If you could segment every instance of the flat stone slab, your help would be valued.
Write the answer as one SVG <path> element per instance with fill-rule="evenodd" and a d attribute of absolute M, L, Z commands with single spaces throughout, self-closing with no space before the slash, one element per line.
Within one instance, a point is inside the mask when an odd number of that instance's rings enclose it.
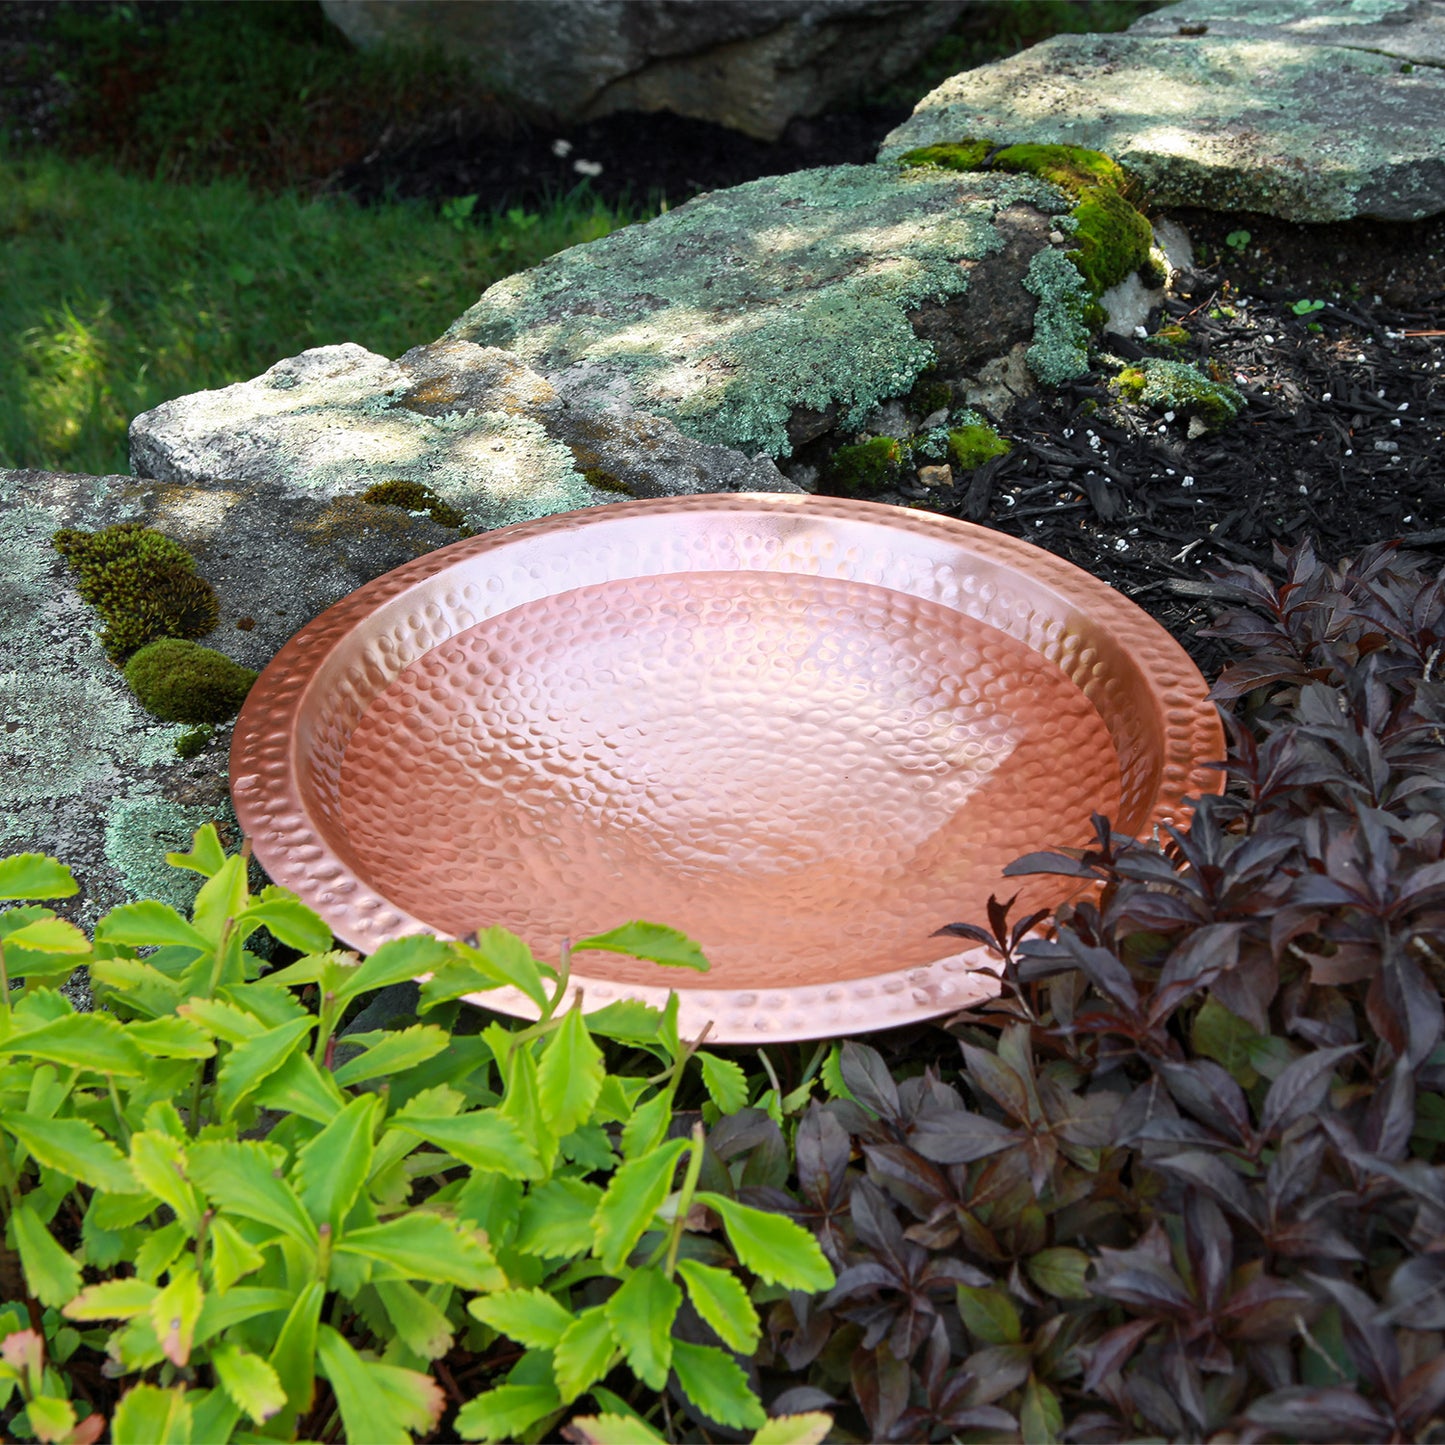
<path fill-rule="evenodd" d="M 1209 4 L 1176 6 L 1150 16 L 1150 33 L 1057 36 L 1012 57 L 952 77 L 920 102 L 913 116 L 888 135 L 878 155 L 885 161 L 917 147 L 977 137 L 999 142 L 1069 144 L 1106 152 L 1142 181 L 1153 204 L 1262 212 L 1298 222 L 1336 222 L 1360 216 L 1409 221 L 1445 210 L 1445 71 L 1435 61 L 1442 8 L 1375 1 L 1368 6 L 1261 5 L 1250 9 L 1284 17 L 1276 27 L 1234 19 L 1208 22 Z M 1329 18 L 1339 31 L 1345 11 L 1375 18 L 1350 33 L 1404 36 L 1413 24 L 1421 38 L 1416 60 L 1322 41 L 1303 10 Z M 1179 25 L 1207 28 L 1203 34 L 1179 35 Z"/>
<path fill-rule="evenodd" d="M 0 470 L 0 855 L 30 850 L 53 854 L 72 867 L 83 891 L 62 910 L 87 925 L 117 902 L 156 896 L 181 906 L 194 894 L 197 878 L 166 866 L 163 854 L 184 847 L 202 822 L 232 825 L 227 778 L 230 725 L 222 725 L 201 755 L 182 761 L 174 747 L 187 726 L 159 722 L 144 711 L 98 642 L 99 618 L 80 598 L 50 538 L 62 527 L 96 530 L 121 521 L 138 521 L 184 544 L 219 595 L 220 622 L 204 643 L 259 671 L 300 626 L 368 580 L 457 538 L 458 532 L 397 508 L 362 504 L 353 498 L 300 495 L 266 482 L 165 483 L 128 477 Z"/>
<path fill-rule="evenodd" d="M 697 492 L 796 490 L 772 465 L 690 439 L 659 418 L 573 407 L 513 356 L 459 341 L 416 348 L 395 362 L 350 343 L 317 348 L 280 362 L 252 381 L 177 398 L 135 418 L 130 431 L 132 471 L 161 480 L 193 482 L 218 477 L 266 483 L 285 495 L 330 498 L 393 479 L 422 483 L 461 512 L 474 532 L 627 497 L 667 496 Z"/>
<path fill-rule="evenodd" d="M 650 222 L 567 251 L 491 287 L 446 333 L 447 337 L 507 349 L 549 380 L 565 399 L 623 406 L 663 416 L 700 441 L 777 457 L 841 422 L 854 428 L 878 403 L 903 393 L 929 365 L 963 374 L 1007 353 L 1010 346 L 1031 336 L 1038 299 L 1022 285 L 1034 257 L 1050 247 L 1051 217 L 1073 205 L 1061 192 L 1030 177 L 871 165 L 831 167 L 767 178 L 699 197 Z"/>
<path fill-rule="evenodd" d="M 1175 36 L 1185 29 L 1205 25 L 1207 34 L 1217 37 L 1273 38 L 1374 51 L 1417 64 L 1445 65 L 1445 5 L 1438 0 L 1187 0 L 1143 16 L 1129 27 L 1129 35 Z"/>

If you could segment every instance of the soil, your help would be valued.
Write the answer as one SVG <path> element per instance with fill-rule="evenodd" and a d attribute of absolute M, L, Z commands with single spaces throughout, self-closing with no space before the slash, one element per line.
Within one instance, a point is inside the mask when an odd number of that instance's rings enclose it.
<path fill-rule="evenodd" d="M 1259 215 L 1175 212 L 1192 239 L 1196 260 L 1146 327 L 1149 336 L 1170 322 L 1184 330 L 1172 348 L 1136 335 L 1100 337 L 1095 371 L 1078 382 L 1024 401 L 998 422 L 1015 447 L 1007 457 L 939 492 L 905 482 L 897 499 L 1019 535 L 1073 561 L 1136 599 L 1188 645 L 1208 676 L 1217 670 L 1220 655 L 1196 631 L 1210 619 L 1209 568 L 1224 560 L 1270 566 L 1273 547 L 1312 537 L 1325 560 L 1337 560 L 1387 538 L 1439 555 L 1445 543 L 1445 215 L 1409 224 L 1370 221 L 1302 227 Z M 314 186 L 372 204 L 394 197 L 433 199 L 478 195 L 477 212 L 531 206 L 580 185 L 611 201 L 678 205 L 692 195 L 796 168 L 867 161 L 907 110 L 883 106 L 798 120 L 772 145 L 706 123 L 663 115 L 621 114 L 571 128 L 539 125 L 495 111 L 450 109 L 375 138 L 366 151 L 314 178 Z M 1108 384 L 1121 365 L 1147 355 L 1204 363 L 1233 379 L 1248 401 L 1238 418 L 1218 431 L 1190 438 L 1187 419 L 1121 401 Z M 55 143 L 62 83 L 19 57 L 26 31 L 44 24 L 46 6 L 25 2 L 0 5 L 0 124 L 39 143 Z"/>

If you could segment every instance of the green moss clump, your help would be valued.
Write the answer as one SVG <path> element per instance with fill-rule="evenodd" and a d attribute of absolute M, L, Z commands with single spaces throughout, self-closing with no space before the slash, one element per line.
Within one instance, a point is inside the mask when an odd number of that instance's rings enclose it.
<path fill-rule="evenodd" d="M 209 744 L 214 735 L 214 728 L 210 725 L 202 725 L 189 730 L 176 739 L 174 747 L 177 755 L 183 759 L 190 759 L 200 754 Z"/>
<path fill-rule="evenodd" d="M 886 490 L 897 477 L 904 458 L 904 447 L 897 439 L 885 436 L 838 448 L 832 455 L 825 469 L 824 478 L 828 494 L 866 499 Z"/>
<path fill-rule="evenodd" d="M 105 624 L 100 638 L 109 656 L 119 663 L 150 642 L 163 637 L 198 638 L 212 631 L 219 618 L 219 603 L 213 587 L 196 573 L 194 559 L 175 540 L 131 521 L 93 532 L 65 529 L 54 534 L 53 544 L 75 573 L 78 594 L 99 612 Z"/>
<path fill-rule="evenodd" d="M 928 166 L 965 172 L 980 170 L 995 147 L 991 141 L 977 138 L 969 138 L 959 142 L 926 146 L 909 152 L 901 157 L 901 164 L 908 167 Z"/>
<path fill-rule="evenodd" d="M 143 707 L 161 720 L 185 723 L 216 723 L 226 721 L 238 711 L 258 674 L 219 652 L 184 639 L 167 637 L 152 642 L 135 653 L 124 667 L 125 677 Z"/>
<path fill-rule="evenodd" d="M 936 371 L 930 369 L 917 377 L 908 396 L 908 408 L 920 418 L 925 418 L 939 411 L 949 409 L 953 404 L 953 387 L 948 383 L 940 379 Z"/>
<path fill-rule="evenodd" d="M 1094 298 L 1151 263 L 1152 227 L 1130 198 L 1132 184 L 1120 165 L 1101 152 L 1063 145 L 1023 144 L 998 149 L 988 140 L 969 138 L 955 144 L 924 147 L 903 156 L 904 165 L 926 165 L 964 171 L 991 169 L 1033 175 L 1058 187 L 1076 201 L 1071 216 L 1078 248 L 1066 253 L 1079 270 Z"/>
<path fill-rule="evenodd" d="M 973 470 L 992 457 L 1004 455 L 1012 450 L 1012 443 L 1003 437 L 992 427 L 984 423 L 966 425 L 950 430 L 948 440 L 948 449 L 950 460 L 962 470 Z"/>
<path fill-rule="evenodd" d="M 1232 385 L 1211 378 L 1193 364 L 1148 358 L 1133 366 L 1125 368 L 1114 378 L 1113 387 L 1119 395 L 1158 410 L 1171 410 L 1198 417 L 1211 429 L 1217 429 L 1235 418 L 1245 405 L 1245 397 Z"/>
<path fill-rule="evenodd" d="M 427 512 L 435 523 L 443 527 L 461 529 L 465 524 L 465 518 L 461 512 L 445 502 L 424 484 L 404 479 L 392 479 L 371 485 L 361 495 L 361 500 L 371 505 L 396 507 L 411 512 Z"/>
<path fill-rule="evenodd" d="M 586 482 L 599 489 L 616 492 L 628 496 L 635 496 L 631 487 L 613 473 L 596 466 L 583 469 L 581 474 Z"/>

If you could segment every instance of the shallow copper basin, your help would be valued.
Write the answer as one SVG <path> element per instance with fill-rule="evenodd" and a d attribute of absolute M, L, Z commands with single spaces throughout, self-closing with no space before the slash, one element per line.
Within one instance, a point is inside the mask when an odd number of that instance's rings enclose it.
<path fill-rule="evenodd" d="M 451 937 L 500 923 L 553 963 L 563 942 L 641 917 L 680 928 L 700 942 L 713 967 L 704 975 L 592 952 L 577 957 L 589 1008 L 626 994 L 660 1004 L 677 988 L 683 1032 L 729 1043 L 850 1034 L 947 1012 L 996 991 L 986 955 L 932 936 L 947 922 L 982 919 L 989 895 L 1019 891 L 1000 870 L 1024 851 L 1085 843 L 1094 811 L 1138 835 L 1185 813 L 1184 797 L 1219 790 L 1223 733 L 1201 676 L 1173 638 L 1119 593 L 1045 551 L 979 526 L 885 505 L 803 496 L 747 494 L 626 502 L 500 529 L 435 551 L 360 588 L 299 631 L 262 673 L 236 725 L 231 758 L 234 805 L 262 865 L 361 951 L 418 930 Z M 1019 907 L 1054 904 L 1069 892 L 1067 880 L 1032 880 Z M 532 1010 L 520 993 L 499 990 L 476 1001 L 524 1017 Z"/>

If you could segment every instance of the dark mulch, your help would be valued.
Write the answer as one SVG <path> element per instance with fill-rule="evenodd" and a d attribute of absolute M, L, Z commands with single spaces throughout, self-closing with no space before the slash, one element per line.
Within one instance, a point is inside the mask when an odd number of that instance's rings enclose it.
<path fill-rule="evenodd" d="M 1270 563 L 1272 545 L 1314 536 L 1325 559 L 1352 555 L 1371 542 L 1393 538 L 1438 554 L 1445 543 L 1445 220 L 1301 227 L 1258 215 L 1177 214 L 1195 241 L 1197 266 L 1147 329 L 1175 320 L 1188 335 L 1173 352 L 1134 336 L 1101 338 L 1097 373 L 1017 406 L 1002 428 L 1016 443 L 1013 454 L 941 494 L 914 487 L 904 500 L 1020 535 L 1069 559 L 1135 598 L 1190 647 L 1207 674 L 1218 669 L 1214 645 L 1194 635 L 1209 616 L 1207 570 L 1218 562 Z M 380 135 L 368 151 L 315 181 L 369 204 L 396 197 L 442 200 L 476 194 L 479 211 L 532 206 L 581 184 L 610 201 L 681 203 L 694 194 L 793 169 L 868 160 L 904 110 L 872 108 L 796 121 L 772 146 L 709 124 L 667 116 L 624 114 L 567 129 L 453 107 L 405 130 Z M 1146 354 L 1219 363 L 1249 398 L 1241 417 L 1219 432 L 1189 440 L 1186 417 L 1163 417 L 1117 402 L 1106 385 L 1117 364 Z M 0 43 L 0 122 L 49 141 L 60 83 Z M 45 6 L 13 0 L 0 8 L 10 40 L 45 15 Z M 1301 315 L 1293 307 L 1307 300 L 1326 304 Z"/>

